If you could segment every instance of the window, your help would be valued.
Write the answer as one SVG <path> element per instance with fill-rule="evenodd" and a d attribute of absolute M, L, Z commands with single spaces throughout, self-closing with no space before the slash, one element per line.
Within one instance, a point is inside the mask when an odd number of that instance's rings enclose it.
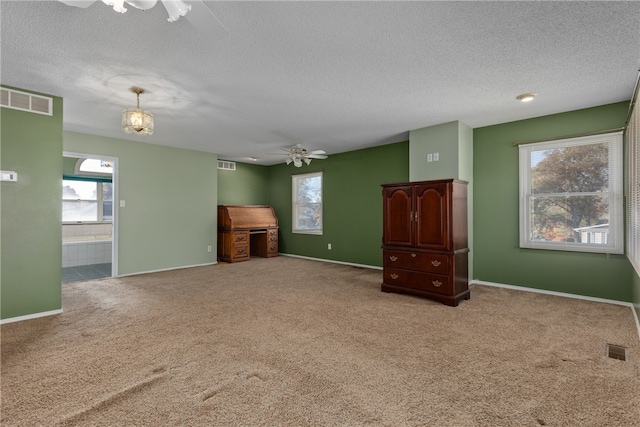
<path fill-rule="evenodd" d="M 87 172 L 93 175 L 109 175 L 109 176 L 113 174 L 113 162 L 109 160 L 87 158 L 82 160 L 82 158 L 77 160 L 76 167 L 76 174 L 81 175 Z"/>
<path fill-rule="evenodd" d="M 292 176 L 292 184 L 293 210 L 292 217 L 293 219 L 292 232 L 296 233 L 313 234 L 322 234 L 322 172 L 297 175 Z"/>
<path fill-rule="evenodd" d="M 107 182 L 93 181 L 87 180 L 63 179 L 62 203 L 63 207 L 62 218 L 62 222 L 111 222 L 113 218 L 112 214 L 113 208 L 113 199 L 112 182 Z"/>
<path fill-rule="evenodd" d="M 640 276 L 640 110 L 636 103 L 629 121 L 626 137 L 627 137 L 627 144 L 628 196 L 627 200 L 628 210 L 628 230 L 627 235 L 628 247 L 627 254 L 630 261 Z"/>
<path fill-rule="evenodd" d="M 623 253 L 622 147 L 622 132 L 530 144 L 520 145 L 520 246 L 526 248 L 607 253 Z"/>

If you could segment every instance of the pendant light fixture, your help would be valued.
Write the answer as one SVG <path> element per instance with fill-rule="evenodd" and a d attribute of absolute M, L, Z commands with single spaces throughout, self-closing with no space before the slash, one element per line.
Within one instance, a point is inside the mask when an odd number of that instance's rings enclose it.
<path fill-rule="evenodd" d="M 141 94 L 145 93 L 144 89 L 132 86 L 131 91 L 137 94 L 137 108 L 127 108 L 122 111 L 122 128 L 125 133 L 134 134 L 149 135 L 153 134 L 153 130 L 154 122 L 152 113 L 148 111 L 140 109 L 140 103 L 139 98 Z"/>

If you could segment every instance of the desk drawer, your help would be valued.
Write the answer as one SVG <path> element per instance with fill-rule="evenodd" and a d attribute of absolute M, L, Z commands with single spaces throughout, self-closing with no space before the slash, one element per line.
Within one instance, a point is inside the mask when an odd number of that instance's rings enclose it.
<path fill-rule="evenodd" d="M 248 245 L 234 245 L 232 249 L 232 256 L 231 254 L 232 259 L 248 258 L 249 256 L 249 249 Z"/>
<path fill-rule="evenodd" d="M 233 232 L 233 243 L 236 244 L 248 244 L 249 240 L 249 232 L 247 231 L 237 231 Z"/>

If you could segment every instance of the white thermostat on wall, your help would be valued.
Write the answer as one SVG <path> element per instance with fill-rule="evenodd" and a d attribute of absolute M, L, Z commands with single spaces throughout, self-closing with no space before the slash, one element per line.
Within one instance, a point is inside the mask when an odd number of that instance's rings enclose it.
<path fill-rule="evenodd" d="M 0 171 L 0 181 L 5 181 L 16 182 L 17 180 L 17 173 L 14 171 Z"/>

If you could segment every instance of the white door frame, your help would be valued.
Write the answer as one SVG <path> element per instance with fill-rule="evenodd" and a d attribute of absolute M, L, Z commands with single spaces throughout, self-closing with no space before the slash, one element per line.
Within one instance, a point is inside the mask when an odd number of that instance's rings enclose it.
<path fill-rule="evenodd" d="M 111 277 L 118 277 L 118 241 L 119 205 L 118 201 L 119 189 L 118 187 L 119 181 L 118 173 L 119 169 L 119 159 L 116 157 L 93 154 L 63 151 L 63 157 L 84 158 L 88 158 L 111 161 L 113 165 L 112 183 L 113 199 L 112 212 L 113 216 L 112 225 L 112 268 Z"/>

